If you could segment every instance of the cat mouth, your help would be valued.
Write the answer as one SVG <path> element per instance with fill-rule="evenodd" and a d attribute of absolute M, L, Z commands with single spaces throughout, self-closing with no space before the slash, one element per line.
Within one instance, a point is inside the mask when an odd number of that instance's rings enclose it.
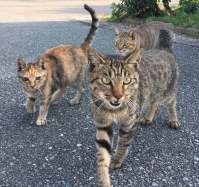
<path fill-rule="evenodd" d="M 113 102 L 114 101 L 110 102 L 110 105 L 113 107 L 118 107 L 122 104 L 121 103 L 117 101 Z"/>

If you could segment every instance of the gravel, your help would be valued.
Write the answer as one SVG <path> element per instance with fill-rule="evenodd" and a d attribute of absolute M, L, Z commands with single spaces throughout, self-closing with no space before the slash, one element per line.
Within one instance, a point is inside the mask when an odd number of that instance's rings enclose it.
<path fill-rule="evenodd" d="M 0 147 L 0 186 L 29 186 L 65 186 L 69 187 L 76 186 L 81 187 L 96 186 L 95 155 L 95 129 L 91 112 L 89 105 L 89 93 L 87 88 L 80 104 L 76 106 L 70 106 L 69 101 L 75 96 L 75 92 L 71 88 L 57 101 L 50 106 L 48 117 L 48 124 L 44 126 L 37 126 L 36 121 L 38 114 L 39 102 L 36 103 L 37 111 L 35 114 L 29 114 L 24 105 L 25 101 L 25 95 L 17 78 L 16 60 L 20 56 L 29 61 L 34 61 L 49 48 L 63 44 L 67 44 L 80 45 L 91 27 L 79 22 L 71 21 L 67 22 L 48 22 L 14 23 L 0 24 L 0 28 L 1 32 L 0 37 L 0 49 L 1 53 L 0 58 Z M 162 104 L 159 108 L 153 122 L 150 126 L 143 126 L 139 125 L 127 157 L 121 169 L 115 170 L 110 170 L 110 176 L 113 186 L 140 186 L 138 187 L 153 186 L 170 187 L 199 186 L 199 106 L 199 48 L 188 45 L 174 44 L 174 54 L 179 62 L 180 69 L 179 86 L 177 98 L 178 103 L 177 108 L 179 121 L 181 125 L 180 129 L 176 130 L 168 128 L 168 111 Z M 114 37 L 114 31 L 101 28 L 98 33 L 93 43 L 92 47 L 98 52 L 102 54 L 116 54 L 113 43 Z M 118 130 L 117 124 L 115 128 L 114 151 L 117 138 Z"/>

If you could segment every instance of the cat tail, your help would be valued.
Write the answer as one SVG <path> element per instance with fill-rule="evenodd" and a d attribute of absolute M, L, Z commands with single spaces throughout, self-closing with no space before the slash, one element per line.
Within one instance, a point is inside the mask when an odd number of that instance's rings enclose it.
<path fill-rule="evenodd" d="M 163 28 L 164 29 L 160 29 L 159 36 L 159 47 L 157 47 L 161 50 L 166 50 L 168 52 L 173 53 L 173 48 L 174 34 L 171 30 Z"/>
<path fill-rule="evenodd" d="M 92 42 L 93 41 L 98 29 L 98 19 L 95 13 L 95 10 L 94 10 L 86 4 L 84 4 L 84 8 L 91 14 L 92 19 L 92 23 L 91 28 L 88 35 L 87 36 L 84 41 L 81 45 L 83 47 L 87 47 L 91 46 Z"/>

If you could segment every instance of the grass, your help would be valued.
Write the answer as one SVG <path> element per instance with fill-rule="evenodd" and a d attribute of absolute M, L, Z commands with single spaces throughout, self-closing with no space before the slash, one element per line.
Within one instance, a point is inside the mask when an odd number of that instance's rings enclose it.
<path fill-rule="evenodd" d="M 176 15 L 172 15 L 163 17 L 151 17 L 147 18 L 147 22 L 150 21 L 160 21 L 164 22 L 171 23 L 175 26 L 177 26 L 185 28 L 199 29 L 199 11 L 198 11 L 194 14 L 186 14 L 183 10 L 179 10 L 177 7 L 174 11 L 175 14 L 176 12 Z"/>

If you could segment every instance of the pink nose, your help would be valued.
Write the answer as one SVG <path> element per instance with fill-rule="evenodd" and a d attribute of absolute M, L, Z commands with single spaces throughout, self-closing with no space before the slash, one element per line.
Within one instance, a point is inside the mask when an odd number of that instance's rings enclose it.
<path fill-rule="evenodd" d="M 121 52 L 123 49 L 123 47 L 118 47 L 118 50 Z"/>
<path fill-rule="evenodd" d="M 35 86 L 35 83 L 30 83 L 29 87 L 30 86 L 32 88 L 36 87 Z"/>

